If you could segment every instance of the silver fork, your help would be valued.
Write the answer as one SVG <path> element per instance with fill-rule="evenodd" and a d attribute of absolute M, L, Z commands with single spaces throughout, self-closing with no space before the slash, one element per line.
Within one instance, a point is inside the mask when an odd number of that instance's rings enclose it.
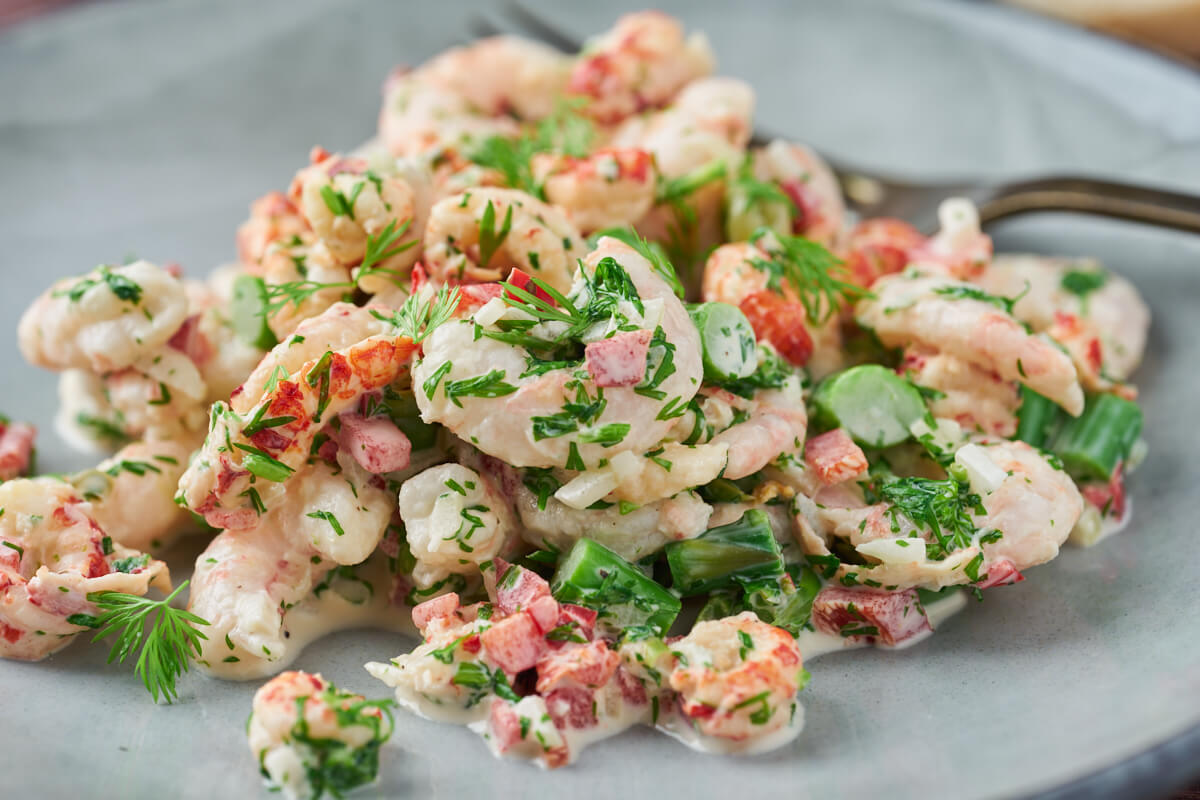
<path fill-rule="evenodd" d="M 1003 218 L 1034 211 L 1064 211 L 1100 215 L 1200 234 L 1200 196 L 1123 183 L 1069 175 L 1054 175 L 1019 181 L 996 183 L 969 181 L 953 183 L 920 183 L 868 173 L 838 160 L 827 159 L 842 185 L 848 207 L 861 216 L 902 218 L 928 233 L 937 228 L 936 210 L 941 201 L 950 196 L 970 198 L 976 205 L 984 225 Z M 568 53 L 578 52 L 582 41 L 516 2 L 503 5 L 505 19 L 521 33 Z M 487 17 L 476 15 L 470 21 L 471 32 L 478 37 L 510 32 Z M 751 143 L 760 145 L 779 137 L 758 129 Z"/>

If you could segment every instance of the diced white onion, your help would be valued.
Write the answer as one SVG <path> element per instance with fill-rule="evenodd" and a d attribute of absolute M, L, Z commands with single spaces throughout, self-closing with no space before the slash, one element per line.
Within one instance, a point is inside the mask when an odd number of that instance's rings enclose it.
<path fill-rule="evenodd" d="M 192 360 L 180 351 L 172 348 L 165 348 L 157 354 L 144 358 L 134 364 L 134 368 L 142 372 L 154 380 L 167 385 L 190 398 L 197 400 L 204 398 L 206 385 L 199 371 Z"/>
<path fill-rule="evenodd" d="M 1084 503 L 1084 510 L 1069 536 L 1068 541 L 1072 544 L 1079 547 L 1091 547 L 1103 538 L 1104 530 L 1103 519 L 1099 509 L 1088 503 Z"/>
<path fill-rule="evenodd" d="M 654 298 L 644 301 L 643 327 L 648 330 L 653 331 L 657 328 L 661 321 L 664 309 L 664 302 L 662 298 Z"/>
<path fill-rule="evenodd" d="M 485 327 L 490 327 L 503 318 L 508 307 L 501 297 L 494 297 L 486 302 L 482 307 L 477 310 L 474 316 L 475 323 Z"/>
<path fill-rule="evenodd" d="M 857 545 L 856 549 L 860 554 L 874 558 L 885 564 L 904 564 L 916 562 L 924 562 L 926 558 L 925 542 L 918 538 L 890 539 L 884 538 L 868 541 Z"/>
<path fill-rule="evenodd" d="M 558 489 L 555 493 L 555 497 L 566 505 L 576 509 L 585 509 L 617 488 L 618 482 L 616 474 L 610 469 L 605 469 L 582 473 Z"/>
<path fill-rule="evenodd" d="M 963 432 L 961 426 L 953 420 L 941 418 L 935 419 L 936 427 L 932 429 L 922 417 L 913 422 L 909 427 L 910 433 L 917 439 L 931 434 L 933 438 L 933 444 L 939 448 L 949 451 L 955 450 L 963 440 Z"/>
<path fill-rule="evenodd" d="M 1007 476 L 1006 472 L 993 461 L 986 449 L 977 444 L 971 443 L 960 448 L 955 454 L 955 461 L 966 470 L 971 488 L 981 494 L 994 492 L 999 488 Z"/>

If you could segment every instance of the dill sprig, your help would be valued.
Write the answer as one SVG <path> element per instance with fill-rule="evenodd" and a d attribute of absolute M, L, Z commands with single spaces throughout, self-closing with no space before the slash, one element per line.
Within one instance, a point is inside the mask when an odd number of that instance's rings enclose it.
<path fill-rule="evenodd" d="M 297 308 L 319 291 L 333 288 L 356 289 L 362 279 L 376 275 L 387 275 L 394 283 L 401 284 L 405 278 L 401 273 L 378 266 L 382 262 L 416 245 L 416 240 L 397 245 L 409 228 L 412 220 L 406 220 L 398 225 L 393 219 L 378 235 L 368 235 L 364 257 L 353 280 L 349 281 L 323 282 L 306 279 L 275 284 L 265 284 L 266 300 L 264 312 L 268 317 L 273 316 L 291 303 Z"/>
<path fill-rule="evenodd" d="M 415 294 L 408 297 L 402 307 L 389 317 L 375 310 L 371 312 L 377 319 L 388 322 L 398 329 L 401 334 L 407 336 L 415 343 L 420 343 L 438 327 L 450 319 L 457 309 L 460 299 L 460 290 L 456 287 L 442 286 L 434 297 L 428 300 L 423 300 Z"/>
<path fill-rule="evenodd" d="M 750 265 L 767 274 L 769 289 L 780 290 L 782 281 L 786 281 L 795 291 L 810 321 L 816 324 L 824 323 L 842 303 L 870 295 L 869 291 L 857 285 L 838 279 L 835 274 L 845 272 L 844 263 L 819 243 L 799 236 L 782 235 L 767 228 L 758 228 L 749 241 L 766 251 L 769 257 L 749 259 Z"/>
<path fill-rule="evenodd" d="M 502 245 L 506 239 L 511 229 L 513 208 L 509 205 L 499 231 L 495 226 L 495 209 L 493 203 L 489 200 L 480 219 L 478 240 L 479 252 L 479 263 L 480 267 L 486 267 L 495 253 Z"/>
<path fill-rule="evenodd" d="M 170 604 L 190 582 L 186 581 L 165 598 L 156 600 L 116 591 L 89 593 L 86 598 L 101 610 L 100 617 L 78 614 L 68 617 L 68 622 L 98 630 L 92 641 L 97 641 L 116 635 L 107 663 L 125 662 L 129 656 L 138 653 L 134 669 L 157 704 L 160 692 L 169 704 L 177 698 L 176 679 L 188 670 L 193 656 L 201 653 L 200 640 L 208 638 L 195 626 L 211 623 L 186 610 L 174 608 Z M 152 623 L 147 633 L 146 622 Z"/>
<path fill-rule="evenodd" d="M 582 103 L 578 101 L 563 101 L 558 104 L 552 113 L 523 135 L 513 138 L 492 135 L 482 140 L 467 156 L 474 164 L 500 172 L 508 186 L 544 199 L 541 185 L 534 179 L 530 162 L 535 154 L 547 152 L 557 152 L 568 156 L 581 158 L 589 154 L 595 134 L 592 122 L 580 113 Z"/>

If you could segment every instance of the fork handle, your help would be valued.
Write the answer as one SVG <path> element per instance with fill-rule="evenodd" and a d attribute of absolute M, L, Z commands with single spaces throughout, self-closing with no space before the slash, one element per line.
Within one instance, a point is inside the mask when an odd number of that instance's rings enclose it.
<path fill-rule="evenodd" d="M 1200 234 L 1200 196 L 1186 194 L 1115 182 L 1073 177 L 1053 177 L 1003 185 L 995 189 L 992 195 L 979 204 L 981 221 L 986 222 L 1027 212 L 1059 210 L 1094 214 L 1177 229 Z"/>

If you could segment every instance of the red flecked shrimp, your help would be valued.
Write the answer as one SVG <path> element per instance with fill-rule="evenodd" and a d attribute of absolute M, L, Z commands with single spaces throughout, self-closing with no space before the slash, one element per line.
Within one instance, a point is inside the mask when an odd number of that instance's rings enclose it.
<path fill-rule="evenodd" d="M 38 298 L 23 315 L 18 327 L 19 344 L 23 355 L 32 364 L 54 370 L 81 369 L 100 374 L 121 369 L 157 355 L 184 322 L 188 312 L 184 286 L 176 277 L 145 260 L 123 266 L 102 266 L 81 277 L 59 280 Z"/>
<path fill-rule="evenodd" d="M 173 501 L 178 482 L 186 467 L 192 449 L 190 445 L 178 441 L 134 442 L 93 468 L 71 475 L 68 480 L 91 505 L 89 515 L 114 541 L 134 550 L 157 553 L 168 546 L 178 534 L 195 525 L 189 514 Z"/>
<path fill-rule="evenodd" d="M 711 72 L 713 65 L 713 56 L 704 35 L 698 33 L 686 38 L 680 21 L 660 12 L 645 11 L 621 16 L 612 29 L 588 43 L 571 73 L 568 92 L 590 98 L 585 111 L 599 121 L 612 123 L 646 109 L 666 105 L 688 83 Z"/>
<path fill-rule="evenodd" d="M 603 148 L 581 158 L 562 155 L 538 154 L 532 160 L 533 176 L 542 184 L 547 200 L 565 213 L 569 220 L 585 235 L 605 228 L 632 225 L 644 217 L 655 202 L 658 172 L 651 153 L 637 148 Z"/>
<path fill-rule="evenodd" d="M 1150 316 L 1144 301 L 1131 283 L 1093 261 L 1028 255 L 1003 255 L 995 258 L 976 281 L 989 293 L 1018 298 L 1013 309 L 1014 316 L 1032 326 L 1035 331 L 1047 333 L 1069 350 L 1085 388 L 1095 391 L 1111 390 L 1130 376 L 1140 362 L 1145 348 Z"/>
<path fill-rule="evenodd" d="M 343 345 L 324 350 L 322 356 L 307 359 L 324 341 L 303 339 L 304 348 L 294 356 L 289 353 L 294 337 L 278 345 L 254 373 L 228 406 L 218 401 L 211 409 L 209 431 L 203 446 L 180 481 L 180 493 L 190 509 L 207 517 L 216 527 L 231 528 L 254 521 L 255 496 L 260 502 L 283 493 L 288 477 L 306 462 L 314 438 L 326 421 L 351 408 L 362 395 L 392 383 L 407 366 L 417 347 L 410 338 L 396 333 L 389 322 L 375 317 L 369 309 L 338 303 L 313 320 L 306 330 L 327 331 Z M 288 419 L 287 423 L 262 426 L 254 424 L 260 419 Z M 258 476 L 266 479 L 253 486 Z"/>
<path fill-rule="evenodd" d="M 475 333 L 477 325 L 493 328 L 497 319 L 480 317 L 487 305 L 472 318 L 450 321 L 435 330 L 423 344 L 423 357 L 413 368 L 413 382 L 423 419 L 442 424 L 483 451 L 516 466 L 587 468 L 626 452 L 643 453 L 656 447 L 677 420 L 662 418 L 662 407 L 674 398 L 685 404 L 698 390 L 702 373 L 698 332 L 669 284 L 639 252 L 617 240 L 605 236 L 581 264 L 590 280 L 579 279 L 571 296 L 578 309 L 589 305 L 593 292 L 616 290 L 627 294 L 578 336 L 586 346 L 582 368 L 560 367 L 527 375 L 529 354 L 524 347 Z M 564 412 L 565 406 L 580 401 L 581 393 L 605 401 L 579 420 Z M 646 365 L 670 349 L 672 372 L 660 376 Z M 551 322 L 528 333 L 553 338 L 563 334 L 564 322 Z M 635 387 L 649 380 L 655 384 L 652 392 L 636 392 Z M 551 430 L 541 418 L 556 420 Z"/>
<path fill-rule="evenodd" d="M 570 59 L 551 47 L 534 41 L 511 36 L 496 36 L 481 39 L 468 45 L 447 50 L 425 64 L 418 70 L 422 79 L 464 99 L 472 110 L 490 118 L 512 113 L 524 120 L 540 119 L 550 114 L 566 86 L 570 68 Z"/>
<path fill-rule="evenodd" d="M 376 266 L 401 271 L 411 267 L 419 255 L 418 244 L 429 208 L 419 205 L 426 193 L 412 173 L 402 174 L 393 169 L 381 171 L 370 169 L 365 159 L 331 154 L 321 148 L 314 148 L 310 156 L 311 164 L 297 173 L 289 190 L 289 196 L 318 239 L 338 262 L 351 267 L 360 263 L 366 253 L 369 236 L 378 236 L 391 225 L 395 231 L 405 230 L 388 249 L 409 246 Z"/>
<path fill-rule="evenodd" d="M 295 204 L 282 192 L 272 191 L 252 202 L 250 209 L 250 217 L 238 227 L 236 241 L 239 260 L 251 274 L 260 274 L 260 265 L 269 247 L 276 242 L 287 242 L 311 237 L 311 229 Z"/>
<path fill-rule="evenodd" d="M 792 202 L 794 209 L 792 230 L 783 232 L 800 235 L 831 247 L 835 245 L 842 234 L 845 218 L 845 206 L 838 180 L 829 166 L 813 151 L 804 144 L 775 140 L 753 153 L 752 172 L 757 179 L 777 184 Z M 734 227 L 731 231 L 734 239 L 748 239 L 754 230 Z"/>
<path fill-rule="evenodd" d="M 956 448 L 955 459 L 968 473 L 971 490 L 979 495 L 983 513 L 968 517 L 976 532 L 971 539 L 939 560 L 927 558 L 925 543 L 934 541 L 931 531 L 885 502 L 869 505 L 844 492 L 817 495 L 819 505 L 809 510 L 818 529 L 855 547 L 869 562 L 865 565 L 841 564 L 836 577 L 845 585 L 863 584 L 892 586 L 905 589 L 917 586 L 936 589 L 945 586 L 971 584 L 984 587 L 1020 580 L 1019 572 L 1053 559 L 1083 511 L 1083 499 L 1071 478 L 1026 443 L 982 437 Z"/>
<path fill-rule="evenodd" d="M 622 658 L 635 674 L 647 674 L 646 665 L 656 671 L 650 674 L 652 684 L 655 673 L 663 675 L 662 689 L 671 689 L 677 696 L 677 709 L 684 722 L 702 735 L 724 741 L 727 747 L 744 753 L 778 745 L 797 736 L 803 719 L 796 696 L 805 681 L 800 650 L 789 632 L 760 621 L 753 611 L 734 616 L 696 623 L 688 635 L 669 642 L 669 647 L 659 649 L 635 642 L 621 647 Z"/>
<path fill-rule="evenodd" d="M 310 596 L 316 586 L 339 565 L 358 565 L 375 551 L 391 519 L 395 503 L 390 493 L 352 460 L 340 454 L 333 467 L 321 459 L 289 481 L 287 494 L 265 501 L 265 510 L 248 509 L 234 530 L 227 530 L 215 537 L 198 559 L 190 591 L 189 610 L 210 622 L 199 659 L 207 671 L 220 677 L 242 679 L 269 674 L 285 667 L 298 653 L 303 636 L 291 636 L 292 610 Z"/>
<path fill-rule="evenodd" d="M 249 747 L 268 782 L 291 800 L 304 800 L 320 796 L 327 787 L 343 791 L 374 781 L 377 772 L 379 746 L 391 736 L 393 721 L 386 702 L 367 701 L 363 696 L 340 690 L 318 674 L 289 671 L 280 674 L 259 688 L 254 697 L 251 715 L 247 723 L 247 735 Z"/>
<path fill-rule="evenodd" d="M 384 97 L 379 119 L 379 134 L 387 150 L 396 157 L 416 156 L 442 148 L 457 148 L 471 141 L 494 135 L 513 137 L 519 133 L 516 121 L 507 116 L 489 117 L 473 109 L 466 97 L 450 91 L 428 79 L 423 71 L 396 70 L 385 82 L 383 90 Z"/>
<path fill-rule="evenodd" d="M 860 325 L 873 330 L 883 344 L 890 347 L 919 345 L 966 360 L 998 375 L 1005 380 L 1018 381 L 1053 400 L 1074 416 L 1083 411 L 1083 392 L 1071 359 L 1046 338 L 1031 334 L 1011 315 L 991 302 L 979 287 L 942 277 L 926 276 L 912 270 L 882 278 L 873 285 L 874 296 L 859 301 L 854 312 Z"/>
<path fill-rule="evenodd" d="M 771 255 L 759 244 L 740 242 L 721 246 L 712 252 L 705 264 L 701 291 L 704 301 L 726 303 L 739 307 L 747 317 L 759 339 L 770 342 L 781 355 L 794 365 L 807 365 L 817 378 L 839 369 L 843 359 L 841 351 L 842 339 L 837 314 L 826 307 L 822 298 L 820 309 L 826 317 L 816 322 L 810 319 L 793 286 L 788 282 L 773 275 L 762 263 L 771 259 Z"/>
<path fill-rule="evenodd" d="M 0 519 L 0 657 L 36 661 L 68 645 L 75 635 L 90 629 L 71 620 L 74 615 L 98 615 L 98 608 L 86 598 L 90 592 L 114 591 L 143 595 L 152 587 L 167 591 L 171 588 L 167 565 L 115 542 L 92 516 L 91 504 L 70 484 L 54 477 L 10 480 L 0 484 L 0 506 L 6 511 Z"/>
<path fill-rule="evenodd" d="M 944 353 L 917 346 L 906 349 L 898 371 L 920 386 L 936 390 L 939 394 L 928 398 L 927 405 L 936 418 L 952 419 L 966 429 L 1008 438 L 1017 431 L 1017 413 L 1021 400 L 1017 382 L 1002 378 L 996 373 L 969 361 Z"/>
<path fill-rule="evenodd" d="M 27 423 L 13 423 L 0 417 L 0 481 L 8 481 L 26 474 L 30 467 L 32 459 L 34 442 L 37 432 L 35 427 Z"/>
<path fill-rule="evenodd" d="M 585 242 L 579 232 L 560 210 L 518 190 L 484 187 L 440 200 L 433 206 L 425 233 L 424 262 L 431 279 L 440 283 L 485 282 L 502 280 L 514 266 L 563 292 L 569 290 L 576 262 L 585 252 Z M 484 217 L 490 207 L 493 218 L 492 229 L 484 234 Z M 494 238 L 491 252 L 484 251 L 481 239 L 489 234 Z"/>

